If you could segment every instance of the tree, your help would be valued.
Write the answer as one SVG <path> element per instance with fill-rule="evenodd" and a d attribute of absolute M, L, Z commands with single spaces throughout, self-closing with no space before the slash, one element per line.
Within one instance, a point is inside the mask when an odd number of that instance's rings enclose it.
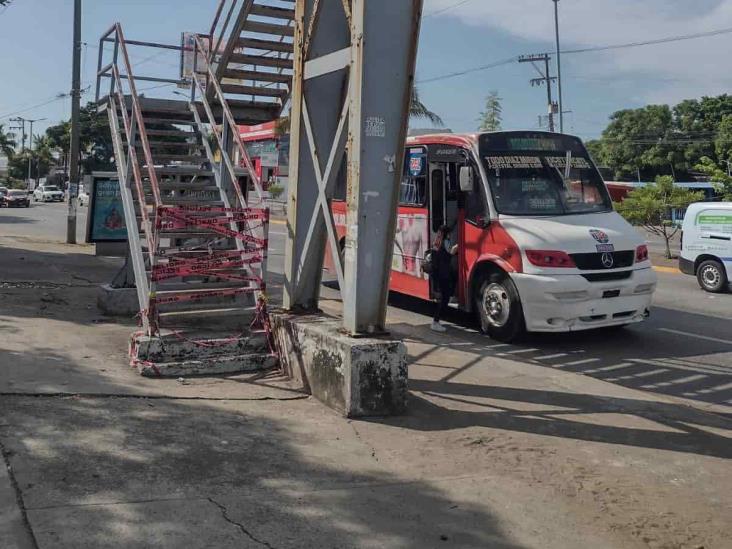
<path fill-rule="evenodd" d="M 486 97 L 485 110 L 480 113 L 479 124 L 479 131 L 497 131 L 501 130 L 502 122 L 502 98 L 498 96 L 498 92 L 494 90 Z"/>
<path fill-rule="evenodd" d="M 655 183 L 635 189 L 629 193 L 623 202 L 616 204 L 617 211 L 630 223 L 637 226 L 642 226 L 650 232 L 664 239 L 666 250 L 666 258 L 671 259 L 670 239 L 678 233 L 679 227 L 672 226 L 671 215 L 673 209 L 686 209 L 691 203 L 703 200 L 705 196 L 700 192 L 695 192 L 676 186 L 671 176 L 657 176 Z"/>
<path fill-rule="evenodd" d="M 25 150 L 10 157 L 8 163 L 8 174 L 11 179 L 24 180 L 27 178 L 29 157 L 32 161 L 32 156 L 31 151 Z"/>
<path fill-rule="evenodd" d="M 9 158 L 13 156 L 15 149 L 16 144 L 13 137 L 8 133 L 4 132 L 4 125 L 0 124 L 0 152 Z"/>
<path fill-rule="evenodd" d="M 38 181 L 41 177 L 45 177 L 49 172 L 55 160 L 52 152 L 52 148 L 47 137 L 38 135 L 34 139 L 34 148 L 32 152 L 32 156 L 31 177 Z"/>
<path fill-rule="evenodd" d="M 723 94 L 719 96 L 685 100 L 672 107 L 665 105 L 652 105 L 641 108 L 618 111 L 611 116 L 609 125 L 591 151 L 595 159 L 610 167 L 617 179 L 634 179 L 642 173 L 645 177 L 668 174 L 674 175 L 677 180 L 681 177 L 693 177 L 692 172 L 704 157 L 710 158 L 714 163 L 721 165 L 732 156 L 732 95 Z"/>
<path fill-rule="evenodd" d="M 732 115 L 725 115 L 718 126 L 714 145 L 716 156 L 720 164 L 724 164 L 732 161 Z"/>
<path fill-rule="evenodd" d="M 673 129 L 673 117 L 671 109 L 668 105 L 650 105 L 643 108 L 618 111 L 611 116 L 610 123 L 602 135 L 603 160 L 614 170 L 616 179 L 634 178 L 639 170 L 648 170 L 656 172 L 668 173 L 670 169 L 683 168 L 683 158 L 681 166 L 677 166 L 679 159 L 675 154 L 674 146 L 668 143 Z"/>
<path fill-rule="evenodd" d="M 724 169 L 718 165 L 709 157 L 703 157 L 696 166 L 696 169 L 708 176 L 715 185 L 717 193 L 722 194 L 723 200 L 732 201 L 732 176 L 729 175 L 729 168 Z"/>
<path fill-rule="evenodd" d="M 420 99 L 419 92 L 417 86 L 413 84 L 411 91 L 411 101 L 409 114 L 411 118 L 421 119 L 425 119 L 432 123 L 435 126 L 444 126 L 444 123 L 440 116 L 427 108 L 425 104 Z"/>
<path fill-rule="evenodd" d="M 48 140 L 49 146 L 60 153 L 62 159 L 61 163 L 64 168 L 68 165 L 68 159 L 70 148 L 70 134 L 71 126 L 70 122 L 66 121 L 53 126 L 48 127 L 45 135 Z"/>

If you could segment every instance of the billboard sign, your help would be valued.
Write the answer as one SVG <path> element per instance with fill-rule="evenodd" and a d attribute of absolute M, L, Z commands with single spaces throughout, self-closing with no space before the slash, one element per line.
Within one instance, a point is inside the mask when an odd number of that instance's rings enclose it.
<path fill-rule="evenodd" d="M 102 176 L 94 175 L 92 179 L 90 194 L 89 217 L 87 229 L 87 241 L 92 243 L 101 242 L 122 242 L 127 241 L 127 233 L 122 200 L 117 177 L 108 175 Z"/>

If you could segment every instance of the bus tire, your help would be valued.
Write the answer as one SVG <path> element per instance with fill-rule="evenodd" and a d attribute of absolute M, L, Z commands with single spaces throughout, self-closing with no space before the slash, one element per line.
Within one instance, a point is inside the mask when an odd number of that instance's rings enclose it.
<path fill-rule="evenodd" d="M 509 276 L 503 273 L 494 273 L 487 276 L 479 285 L 475 305 L 479 320 L 481 331 L 496 340 L 506 343 L 515 342 L 525 335 L 526 329 L 522 306 L 517 288 Z"/>
<path fill-rule="evenodd" d="M 701 288 L 710 293 L 721 293 L 725 291 L 727 286 L 727 278 L 725 268 L 721 262 L 714 260 L 706 260 L 701 263 L 697 270 L 697 279 Z"/>

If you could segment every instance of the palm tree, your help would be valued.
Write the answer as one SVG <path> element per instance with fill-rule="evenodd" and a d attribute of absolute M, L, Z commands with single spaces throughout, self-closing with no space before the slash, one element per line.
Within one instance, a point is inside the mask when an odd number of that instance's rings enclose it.
<path fill-rule="evenodd" d="M 444 122 L 439 115 L 428 109 L 420 99 L 419 92 L 416 84 L 413 84 L 411 92 L 410 118 L 425 119 L 432 123 L 435 126 L 444 126 Z"/>
<path fill-rule="evenodd" d="M 11 134 L 4 132 L 4 125 L 0 124 L 0 152 L 9 158 L 13 155 L 15 151 L 14 149 L 16 144 L 14 140 L 11 136 Z"/>

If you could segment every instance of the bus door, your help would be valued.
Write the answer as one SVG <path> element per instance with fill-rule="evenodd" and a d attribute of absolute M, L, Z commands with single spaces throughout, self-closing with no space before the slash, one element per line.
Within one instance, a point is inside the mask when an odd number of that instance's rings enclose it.
<path fill-rule="evenodd" d="M 448 226 L 452 231 L 451 239 L 453 244 L 458 244 L 458 255 L 453 258 L 453 267 L 456 285 L 456 297 L 460 278 L 458 269 L 461 264 L 460 257 L 462 253 L 463 230 L 460 213 L 461 205 L 459 186 L 459 167 L 463 164 L 462 157 L 455 157 L 455 147 L 449 147 L 454 154 L 450 155 L 438 155 L 439 162 L 430 161 L 429 166 L 430 186 L 430 229 L 431 243 L 435 240 L 438 230 L 444 225 Z M 437 150 L 444 153 L 444 147 Z"/>

